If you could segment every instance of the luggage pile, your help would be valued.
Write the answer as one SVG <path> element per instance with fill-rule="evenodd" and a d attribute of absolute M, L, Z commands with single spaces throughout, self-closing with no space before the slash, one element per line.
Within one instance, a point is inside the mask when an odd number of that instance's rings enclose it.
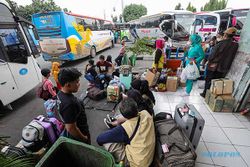
<path fill-rule="evenodd" d="M 232 95 L 233 91 L 233 81 L 228 79 L 223 78 L 221 79 L 216 79 L 212 80 L 212 83 L 210 88 L 211 89 L 206 92 L 205 101 L 208 105 L 212 111 L 217 112 L 233 112 L 234 108 L 235 99 L 234 98 Z"/>
<path fill-rule="evenodd" d="M 162 167 L 176 167 L 174 166 L 183 167 L 191 167 L 195 166 L 195 161 L 197 157 L 195 150 L 196 147 L 194 147 L 197 141 L 199 142 L 200 137 L 202 130 L 198 130 L 202 123 L 204 123 L 204 120 L 200 118 L 196 118 L 195 116 L 190 116 L 187 112 L 187 116 L 185 113 L 182 117 L 179 116 L 179 112 L 182 116 L 182 110 L 186 110 L 185 105 L 178 105 L 176 108 L 174 120 L 171 114 L 167 113 L 160 113 L 155 116 L 156 141 L 156 150 L 154 162 L 155 166 Z M 189 130 L 185 129 L 185 127 L 191 128 Z M 185 115 L 188 119 L 183 119 Z M 196 110 L 193 112 L 196 113 Z"/>

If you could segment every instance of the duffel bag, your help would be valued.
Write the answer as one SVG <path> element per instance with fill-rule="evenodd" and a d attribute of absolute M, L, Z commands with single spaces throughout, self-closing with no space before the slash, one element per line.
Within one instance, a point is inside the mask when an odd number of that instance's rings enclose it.
<path fill-rule="evenodd" d="M 156 152 L 157 156 L 161 163 L 162 167 L 191 167 L 195 166 L 195 161 L 197 156 L 193 148 L 191 143 L 186 135 L 182 130 L 175 122 L 172 117 L 166 116 L 168 115 L 163 116 L 162 112 L 160 118 L 161 119 L 159 119 L 155 121 L 156 134 Z M 167 119 L 162 119 L 165 117 Z M 156 118 L 158 117 L 156 114 Z"/>

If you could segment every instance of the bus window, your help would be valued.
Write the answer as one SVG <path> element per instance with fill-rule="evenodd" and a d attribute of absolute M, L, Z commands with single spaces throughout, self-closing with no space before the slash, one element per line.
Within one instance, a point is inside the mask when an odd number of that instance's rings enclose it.
<path fill-rule="evenodd" d="M 32 52 L 34 56 L 38 56 L 39 54 L 39 52 L 35 43 L 34 40 L 36 40 L 34 37 L 33 26 L 31 25 L 27 25 L 29 24 L 23 22 L 21 23 L 24 29 L 24 31 L 30 45 Z"/>
<path fill-rule="evenodd" d="M 27 58 L 28 54 L 28 53 L 24 44 L 23 40 L 20 35 L 17 29 L 15 28 L 7 28 L 3 29 L 0 29 L 0 41 L 3 45 L 3 47 L 5 51 L 7 54 L 8 60 L 9 62 L 20 63 L 26 64 L 28 60 Z"/>
<path fill-rule="evenodd" d="M 197 18 L 194 23 L 193 25 L 201 25 L 202 24 L 202 20 L 205 20 L 205 25 L 217 25 L 217 18 L 215 16 L 207 15 L 197 15 L 196 18 Z"/>

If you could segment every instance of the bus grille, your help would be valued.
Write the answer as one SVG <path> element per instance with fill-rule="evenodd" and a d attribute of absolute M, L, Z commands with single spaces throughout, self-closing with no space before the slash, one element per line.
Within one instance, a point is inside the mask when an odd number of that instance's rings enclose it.
<path fill-rule="evenodd" d="M 37 29 L 38 33 L 41 38 L 48 37 L 61 37 L 62 33 L 61 35 L 61 27 L 55 27 L 51 28 L 41 28 Z"/>

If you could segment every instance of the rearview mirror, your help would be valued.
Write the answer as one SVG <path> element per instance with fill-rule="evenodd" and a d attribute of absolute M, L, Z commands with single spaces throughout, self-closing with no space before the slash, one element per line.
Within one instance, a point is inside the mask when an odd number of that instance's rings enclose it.
<path fill-rule="evenodd" d="M 174 32 L 175 26 L 176 25 L 174 20 L 166 20 L 162 21 L 163 22 L 159 25 L 160 29 L 164 32 L 164 34 L 170 38 L 172 38 L 174 36 Z"/>

